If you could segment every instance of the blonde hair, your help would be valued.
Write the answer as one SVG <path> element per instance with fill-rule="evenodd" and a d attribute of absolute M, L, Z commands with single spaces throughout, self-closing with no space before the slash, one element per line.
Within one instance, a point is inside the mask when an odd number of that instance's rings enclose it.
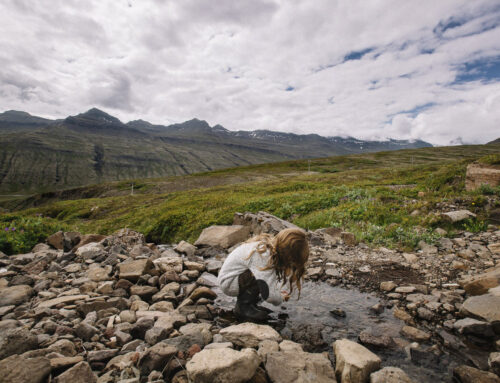
<path fill-rule="evenodd" d="M 301 282 L 305 273 L 305 265 L 309 256 L 309 249 L 306 234 L 303 230 L 296 228 L 289 228 L 281 231 L 274 237 L 268 234 L 261 234 L 250 239 L 246 242 L 259 242 L 255 250 L 260 254 L 269 251 L 270 255 L 268 263 L 262 270 L 267 270 L 272 269 L 277 273 L 278 281 L 285 285 L 288 281 L 290 288 L 290 294 L 293 292 L 293 284 L 296 284 L 300 298 Z"/>

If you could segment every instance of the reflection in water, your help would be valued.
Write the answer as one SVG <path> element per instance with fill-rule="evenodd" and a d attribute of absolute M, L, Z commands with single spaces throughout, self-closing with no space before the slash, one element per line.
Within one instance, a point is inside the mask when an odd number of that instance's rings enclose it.
<path fill-rule="evenodd" d="M 306 351 L 315 352 L 328 351 L 333 359 L 331 344 L 337 339 L 345 338 L 356 341 L 363 330 L 369 330 L 370 334 L 377 336 L 385 335 L 399 340 L 399 344 L 407 342 L 401 338 L 400 331 L 404 323 L 393 316 L 392 309 L 385 309 L 382 313 L 377 315 L 370 311 L 370 307 L 381 302 L 375 294 L 362 293 L 357 290 L 334 287 L 322 282 L 306 282 L 303 287 L 300 300 L 295 296 L 278 308 L 265 302 L 264 306 L 273 310 L 269 324 L 279 331 L 284 339 L 290 339 L 303 344 Z M 450 369 L 455 363 L 450 364 L 449 356 L 443 355 L 437 361 L 434 357 L 429 364 L 423 359 L 420 365 L 414 364 L 407 356 L 402 346 L 393 345 L 392 347 L 379 349 L 368 347 L 382 359 L 382 366 L 394 366 L 402 368 L 407 374 L 417 382 L 450 382 Z M 221 317 L 218 321 L 219 325 L 226 326 L 235 321 L 232 312 L 236 299 L 225 295 L 216 288 L 218 295 L 215 305 L 222 309 Z M 345 317 L 332 314 L 331 310 L 345 313 Z"/>

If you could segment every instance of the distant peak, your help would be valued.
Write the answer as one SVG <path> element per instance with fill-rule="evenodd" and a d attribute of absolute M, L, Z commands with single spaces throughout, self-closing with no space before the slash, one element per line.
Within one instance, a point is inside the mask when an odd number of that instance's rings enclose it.
<path fill-rule="evenodd" d="M 24 111 L 10 110 L 3 112 L 4 115 L 21 116 L 30 116 L 32 115 Z"/>
<path fill-rule="evenodd" d="M 76 116 L 74 117 L 81 119 L 93 120 L 108 123 L 116 123 L 121 124 L 120 120 L 97 108 L 91 108 L 91 109 L 87 111 Z"/>

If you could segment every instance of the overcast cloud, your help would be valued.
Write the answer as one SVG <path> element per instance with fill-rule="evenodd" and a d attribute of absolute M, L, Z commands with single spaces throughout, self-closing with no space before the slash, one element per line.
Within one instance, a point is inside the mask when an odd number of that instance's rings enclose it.
<path fill-rule="evenodd" d="M 2 0 L 0 7 L 0 111 L 15 109 L 47 117 L 59 118 L 79 113 L 95 106 L 125 121 L 142 118 L 151 122 L 165 124 L 184 121 L 195 117 L 234 130 L 266 129 L 299 133 L 317 133 L 325 136 L 348 135 L 364 139 L 396 138 L 403 139 L 423 139 L 434 144 L 483 143 L 500 137 L 500 3 L 496 0 L 353 1 L 313 0 L 85 0 Z"/>

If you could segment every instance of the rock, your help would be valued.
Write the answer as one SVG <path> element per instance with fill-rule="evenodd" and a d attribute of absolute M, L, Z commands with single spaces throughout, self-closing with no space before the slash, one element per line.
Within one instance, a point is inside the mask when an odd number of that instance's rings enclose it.
<path fill-rule="evenodd" d="M 362 330 L 359 335 L 359 340 L 362 344 L 369 345 L 381 348 L 387 348 L 391 346 L 393 342 L 391 337 L 383 334 L 379 334 L 373 333 L 369 330 Z"/>
<path fill-rule="evenodd" d="M 63 250 L 64 248 L 64 234 L 62 231 L 58 231 L 47 238 L 47 243 L 53 247 L 59 250 Z"/>
<path fill-rule="evenodd" d="M 88 363 L 82 361 L 55 378 L 54 383 L 97 383 L 97 377 L 92 371 Z"/>
<path fill-rule="evenodd" d="M 270 340 L 280 342 L 282 339 L 278 332 L 268 325 L 261 325 L 247 322 L 227 327 L 223 329 L 219 332 L 223 337 L 234 344 L 244 347 L 257 347 L 260 342 L 264 340 Z"/>
<path fill-rule="evenodd" d="M 223 264 L 221 261 L 213 259 L 211 259 L 206 262 L 206 270 L 210 273 L 216 275 L 217 275 Z"/>
<path fill-rule="evenodd" d="M 389 292 L 395 289 L 397 286 L 394 282 L 390 281 L 380 282 L 380 290 L 385 292 Z"/>
<path fill-rule="evenodd" d="M 33 294 L 33 290 L 30 286 L 26 285 L 16 285 L 16 286 L 1 288 L 0 291 L 0 307 L 5 306 L 15 305 L 19 305 L 25 302 L 30 299 Z"/>
<path fill-rule="evenodd" d="M 149 300 L 152 296 L 158 292 L 158 290 L 156 287 L 150 286 L 135 285 L 130 288 L 130 294 L 132 295 L 136 295 L 142 298 L 142 299 Z"/>
<path fill-rule="evenodd" d="M 485 273 L 475 275 L 471 277 L 459 281 L 460 284 L 469 295 L 481 295 L 487 293 L 489 289 L 500 285 L 500 266 L 487 270 Z"/>
<path fill-rule="evenodd" d="M 451 222 L 449 223 L 454 223 L 458 222 L 472 218 L 476 218 L 476 214 L 473 213 L 467 210 L 459 210 L 457 211 L 452 211 L 444 213 L 441 214 L 441 217 L 446 221 Z"/>
<path fill-rule="evenodd" d="M 477 320 L 472 318 L 467 318 L 456 321 L 453 326 L 455 330 L 456 330 L 461 334 L 465 335 L 470 334 L 479 336 L 490 337 L 494 336 L 494 334 L 490 323 L 482 321 Z"/>
<path fill-rule="evenodd" d="M 438 251 L 437 247 L 429 244 L 423 241 L 420 241 L 418 244 L 424 255 L 434 255 L 438 253 Z"/>
<path fill-rule="evenodd" d="M 378 371 L 371 374 L 370 377 L 370 383 L 414 383 L 414 381 L 410 379 L 407 375 L 402 369 L 394 367 L 385 367 Z"/>
<path fill-rule="evenodd" d="M 267 359 L 265 366 L 267 372 L 273 383 L 293 383 L 297 382 L 304 383 L 335 383 L 337 382 L 333 368 L 329 359 L 325 354 L 317 353 L 306 353 L 295 350 L 291 352 L 272 352 L 267 355 Z"/>
<path fill-rule="evenodd" d="M 99 243 L 89 243 L 78 248 L 75 253 L 76 255 L 84 260 L 94 259 L 105 254 L 105 251 L 104 246 Z"/>
<path fill-rule="evenodd" d="M 57 306 L 61 304 L 66 304 L 81 300 L 85 300 L 89 298 L 89 295 L 69 295 L 67 296 L 63 296 L 56 298 L 44 301 L 41 301 L 37 306 L 37 308 L 51 308 Z"/>
<path fill-rule="evenodd" d="M 453 376 L 457 381 L 459 383 L 500 383 L 500 378 L 496 375 L 492 373 L 484 371 L 479 370 L 475 368 L 469 366 L 461 365 L 463 366 L 456 367 L 453 371 Z"/>
<path fill-rule="evenodd" d="M 179 332 L 183 335 L 188 335 L 201 334 L 204 341 L 204 345 L 211 343 L 213 338 L 212 334 L 210 330 L 212 325 L 208 323 L 189 323 L 179 328 Z"/>
<path fill-rule="evenodd" d="M 228 248 L 233 246 L 246 240 L 250 233 L 250 229 L 248 226 L 236 225 L 230 226 L 211 226 L 204 229 L 195 243 L 194 246 L 216 246 L 224 248 Z"/>
<path fill-rule="evenodd" d="M 60 357 L 52 358 L 50 359 L 50 363 L 52 370 L 57 370 L 69 367 L 83 361 L 83 357 L 81 356 L 76 356 L 74 357 Z"/>
<path fill-rule="evenodd" d="M 395 291 L 397 293 L 401 293 L 408 294 L 412 293 L 416 291 L 416 288 L 413 286 L 399 286 L 401 287 L 397 287 Z"/>
<path fill-rule="evenodd" d="M 403 253 L 402 256 L 404 257 L 405 261 L 411 264 L 414 264 L 419 261 L 417 260 L 419 259 L 417 255 L 412 253 Z"/>
<path fill-rule="evenodd" d="M 424 331 L 411 326 L 404 326 L 401 330 L 401 334 L 412 340 L 421 342 L 429 340 L 431 336 L 432 335 Z"/>
<path fill-rule="evenodd" d="M 496 296 L 492 294 L 485 294 L 483 295 L 470 297 L 464 301 L 462 306 L 460 310 L 465 316 L 470 316 L 478 318 L 484 320 L 488 322 L 496 322 L 500 321 L 500 296 Z"/>
<path fill-rule="evenodd" d="M 39 244 L 35 245 L 31 251 L 31 253 L 45 252 L 51 250 L 51 247 L 48 245 L 44 243 L 37 243 Z"/>
<path fill-rule="evenodd" d="M 500 376 L 500 352 L 492 352 L 494 353 L 490 353 L 488 360 L 488 364 L 491 370 L 492 371 L 496 374 Z"/>
<path fill-rule="evenodd" d="M 498 186 L 500 183 L 500 169 L 495 167 L 484 164 L 476 163 L 472 163 L 467 166 L 466 175 L 465 186 L 467 191 L 471 191 L 476 189 L 483 185 L 489 185 L 492 187 Z"/>
<path fill-rule="evenodd" d="M 214 287 L 218 286 L 217 277 L 214 275 L 207 272 L 205 272 L 198 278 L 196 282 L 197 284 L 209 287 Z"/>
<path fill-rule="evenodd" d="M 336 366 L 335 371 L 337 378 L 342 383 L 362 383 L 367 382 L 371 373 L 379 369 L 381 364 L 381 359 L 376 355 L 361 345 L 346 339 L 342 339 L 334 342 L 333 346 L 336 359 Z"/>
<path fill-rule="evenodd" d="M 272 352 L 276 352 L 279 351 L 279 346 L 278 342 L 270 340 L 264 340 L 259 343 L 258 350 L 258 354 L 262 362 L 265 363 L 267 359 L 267 355 Z"/>
<path fill-rule="evenodd" d="M 87 355 L 87 361 L 90 363 L 102 362 L 106 362 L 111 359 L 117 354 L 119 350 L 115 349 L 105 349 L 101 350 L 89 351 Z"/>
<path fill-rule="evenodd" d="M 75 245 L 74 250 L 76 250 L 81 247 L 90 243 L 100 242 L 107 237 L 105 235 L 93 234 L 85 234 L 87 235 L 82 235 L 80 240 L 76 246 Z"/>
<path fill-rule="evenodd" d="M 335 308 L 329 311 L 332 315 L 343 318 L 347 317 L 346 316 L 346 311 L 340 308 Z"/>
<path fill-rule="evenodd" d="M 3 359 L 11 355 L 16 354 L 21 354 L 27 351 L 32 350 L 38 347 L 38 342 L 37 337 L 25 328 L 21 327 L 17 327 L 4 330 L 0 331 L 0 359 Z"/>
<path fill-rule="evenodd" d="M 283 340 L 279 345 L 279 350 L 283 352 L 303 352 L 303 349 L 301 344 L 288 340 Z"/>
<path fill-rule="evenodd" d="M 355 246 L 357 242 L 354 234 L 349 232 L 341 232 L 341 238 L 345 245 L 348 246 Z"/>
<path fill-rule="evenodd" d="M 214 382 L 223 383 L 244 383 L 254 376 L 260 361 L 256 351 L 248 348 L 238 351 L 226 347 L 221 349 L 215 349 L 203 350 L 195 354 L 191 360 L 186 364 L 186 368 L 189 379 L 194 383 L 210 383 Z"/>
<path fill-rule="evenodd" d="M 242 225 L 250 227 L 250 232 L 255 235 L 262 233 L 276 234 L 282 230 L 288 228 L 298 228 L 296 225 L 265 212 L 260 211 L 256 214 L 247 212 L 243 214 L 239 213 L 235 213 L 233 220 L 233 225 Z"/>
<path fill-rule="evenodd" d="M 80 322 L 75 328 L 75 334 L 81 339 L 86 341 L 90 341 L 93 336 L 99 333 L 99 330 L 88 323 L 84 321 Z"/>
<path fill-rule="evenodd" d="M 154 270 L 154 266 L 150 259 L 138 259 L 130 262 L 122 263 L 118 265 L 119 271 L 119 277 L 133 282 L 137 282 L 142 275 L 147 274 Z"/>
<path fill-rule="evenodd" d="M 189 258 L 190 257 L 194 256 L 196 249 L 196 247 L 185 241 L 181 241 L 174 249 L 176 251 L 180 253 L 186 254 Z"/>
<path fill-rule="evenodd" d="M 194 302 L 201 298 L 206 298 L 212 300 L 216 299 L 217 295 L 214 291 L 207 287 L 203 286 L 197 288 L 190 294 L 189 299 L 190 299 Z"/>
<path fill-rule="evenodd" d="M 146 375 L 155 370 L 162 371 L 168 361 L 177 353 L 177 349 L 173 346 L 160 342 L 149 348 L 143 353 L 139 360 L 138 365 L 141 371 L 141 374 Z"/>
<path fill-rule="evenodd" d="M 154 264 L 158 266 L 160 268 L 161 272 L 170 272 L 181 273 L 183 270 L 183 261 L 181 257 L 176 254 L 175 256 L 163 256 L 154 260 Z"/>
<path fill-rule="evenodd" d="M 109 273 L 111 270 L 111 268 L 108 269 L 100 267 L 92 267 L 94 268 L 90 268 L 87 272 L 87 276 L 91 281 L 98 282 L 107 281 L 109 278 Z"/>
<path fill-rule="evenodd" d="M 49 361 L 46 357 L 25 358 L 20 355 L 13 355 L 0 361 L 0 383 L 40 383 L 45 382 L 45 380 L 51 372 L 51 366 Z"/>
<path fill-rule="evenodd" d="M 65 356 L 74 356 L 77 354 L 75 346 L 72 342 L 66 339 L 60 339 L 51 345 L 46 349 L 50 351 L 51 352 L 55 352 L 61 354 Z"/>

